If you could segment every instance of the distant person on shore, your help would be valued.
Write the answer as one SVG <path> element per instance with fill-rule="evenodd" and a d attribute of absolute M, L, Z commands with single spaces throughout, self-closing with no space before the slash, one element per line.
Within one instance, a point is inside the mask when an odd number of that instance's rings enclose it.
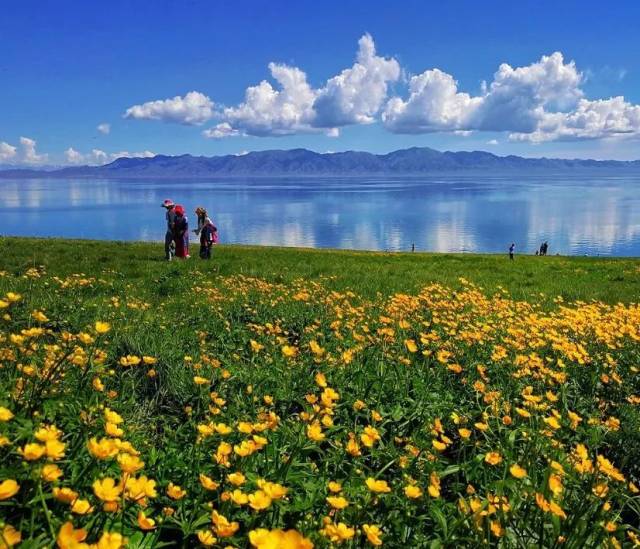
<path fill-rule="evenodd" d="M 167 227 L 165 235 L 165 258 L 167 261 L 171 261 L 175 249 L 174 245 L 174 231 L 176 214 L 174 209 L 175 205 L 173 201 L 169 199 L 165 199 L 161 206 L 167 210 L 165 216 Z"/>
<path fill-rule="evenodd" d="M 546 240 L 542 245 L 542 255 L 546 256 L 548 251 L 548 243 Z"/>
<path fill-rule="evenodd" d="M 200 250 L 199 254 L 202 259 L 210 260 L 211 254 L 211 250 L 214 244 L 218 243 L 218 237 L 217 228 L 213 223 L 209 217 L 206 217 L 203 225 L 200 231 Z"/>
<path fill-rule="evenodd" d="M 515 247 L 515 243 L 511 243 L 511 244 L 509 247 L 509 256 L 510 260 L 514 260 Z"/>
<path fill-rule="evenodd" d="M 179 205 L 174 206 L 175 215 L 174 232 L 173 230 L 175 245 L 175 256 L 181 258 L 189 258 L 189 242 L 188 219 L 185 214 L 184 206 Z"/>

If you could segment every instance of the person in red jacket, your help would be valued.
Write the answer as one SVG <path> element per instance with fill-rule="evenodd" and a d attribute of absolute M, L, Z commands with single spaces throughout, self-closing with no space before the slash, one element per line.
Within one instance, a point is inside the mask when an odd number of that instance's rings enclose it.
<path fill-rule="evenodd" d="M 189 242 L 188 219 L 185 214 L 184 206 L 180 205 L 176 205 L 174 208 L 175 213 L 174 232 L 174 237 L 176 249 L 175 256 L 181 258 L 189 258 Z"/>

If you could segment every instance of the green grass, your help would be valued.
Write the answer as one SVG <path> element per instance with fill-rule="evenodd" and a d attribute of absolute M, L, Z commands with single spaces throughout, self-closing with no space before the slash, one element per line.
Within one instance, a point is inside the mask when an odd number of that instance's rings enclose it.
<path fill-rule="evenodd" d="M 163 245 L 152 243 L 46 239 L 4 238 L 0 240 L 0 269 L 21 272 L 27 266 L 45 266 L 49 273 L 62 276 L 79 272 L 96 275 L 105 270 L 117 270 L 126 280 L 145 283 L 160 276 L 208 276 L 242 274 L 277 282 L 289 282 L 297 278 L 336 277 L 333 286 L 337 289 L 350 289 L 371 297 L 377 293 L 412 292 L 429 283 L 437 282 L 455 288 L 460 286 L 459 278 L 465 278 L 491 293 L 502 287 L 515 299 L 549 304 L 556 295 L 567 301 L 584 300 L 600 300 L 607 303 L 636 303 L 640 294 L 640 260 L 633 258 L 599 258 L 552 256 L 545 257 L 519 256 L 511 263 L 506 255 L 465 254 L 388 253 L 249 246 L 218 246 L 211 261 L 206 263 L 197 258 L 197 246 L 191 247 L 194 254 L 189 261 L 163 262 Z"/>
<path fill-rule="evenodd" d="M 0 536 L 22 537 L 24 548 L 53 547 L 62 530 L 84 528 L 88 542 L 119 549 L 122 534 L 133 548 L 194 547 L 216 535 L 219 547 L 282 547 L 277 539 L 260 545 L 261 529 L 296 530 L 320 549 L 330 548 L 342 522 L 343 548 L 373 547 L 366 535 L 371 526 L 380 527 L 385 547 L 563 547 L 627 547 L 640 537 L 640 306 L 640 263 L 635 259 L 518 257 L 512 262 L 504 255 L 398 254 L 235 246 L 218 246 L 212 260 L 164 261 L 161 244 L 0 238 Z M 262 479 L 287 487 L 287 497 L 270 499 L 262 511 L 240 500 L 261 493 Z M 331 481 L 340 483 L 348 506 L 336 512 L 327 498 Z M 99 486 L 106 477 L 123 490 L 107 509 Z M 146 476 L 152 489 L 143 503 L 130 477 Z M 236 532 L 219 527 L 212 509 L 238 524 Z M 55 424 L 58 450 L 39 444 Z M 60 478 L 43 477 L 45 464 L 59 468 Z M 239 488 L 228 475 L 236 470 L 248 478 Z M 388 483 L 383 494 L 371 490 L 373 479 Z M 139 472 L 126 469 L 139 452 Z M 187 495 L 177 499 L 172 484 L 182 487 Z M 64 502 L 61 487 L 77 492 Z M 156 523 L 147 530 L 141 512 Z M 411 486 L 419 489 L 415 500 L 406 493 Z M 111 455 L 96 451 L 98 439 Z"/>

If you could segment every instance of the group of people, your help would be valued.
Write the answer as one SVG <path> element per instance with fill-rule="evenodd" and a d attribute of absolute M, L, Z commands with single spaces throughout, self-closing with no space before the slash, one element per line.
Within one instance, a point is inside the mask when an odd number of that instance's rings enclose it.
<path fill-rule="evenodd" d="M 535 253 L 536 256 L 546 256 L 548 251 L 548 241 L 544 241 L 540 246 L 539 250 L 536 250 Z M 515 250 L 515 243 L 511 243 L 509 247 L 509 256 L 510 260 L 514 260 Z"/>
<path fill-rule="evenodd" d="M 167 211 L 165 216 L 167 227 L 165 238 L 165 257 L 169 262 L 174 256 L 185 259 L 190 257 L 189 250 L 189 226 L 183 205 L 175 204 L 171 199 L 165 199 L 161 206 Z M 205 208 L 197 207 L 195 211 L 197 218 L 197 228 L 192 231 L 200 237 L 200 249 L 199 254 L 202 259 L 210 259 L 213 245 L 218 242 L 218 233 L 217 228 L 209 217 Z"/>
<path fill-rule="evenodd" d="M 540 246 L 539 250 L 536 251 L 536 255 L 542 256 L 546 256 L 547 255 L 548 247 L 548 243 L 549 242 L 545 241 Z"/>

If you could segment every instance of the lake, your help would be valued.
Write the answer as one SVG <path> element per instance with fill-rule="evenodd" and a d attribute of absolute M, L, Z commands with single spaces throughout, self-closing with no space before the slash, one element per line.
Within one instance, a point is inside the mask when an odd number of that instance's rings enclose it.
<path fill-rule="evenodd" d="M 458 252 L 504 252 L 513 240 L 517 253 L 533 253 L 544 239 L 549 241 L 549 254 L 640 256 L 640 172 L 598 169 L 554 174 L 513 174 L 463 173 L 408 177 L 318 178 L 233 178 L 210 180 L 108 180 L 0 179 L 3 209 L 0 233 L 6 235 L 72 237 L 93 239 L 162 241 L 165 229 L 161 202 L 167 197 L 186 206 L 192 226 L 195 220 L 194 207 L 205 205 L 219 230 L 221 242 L 249 244 L 401 251 L 415 246 L 417 251 Z"/>

